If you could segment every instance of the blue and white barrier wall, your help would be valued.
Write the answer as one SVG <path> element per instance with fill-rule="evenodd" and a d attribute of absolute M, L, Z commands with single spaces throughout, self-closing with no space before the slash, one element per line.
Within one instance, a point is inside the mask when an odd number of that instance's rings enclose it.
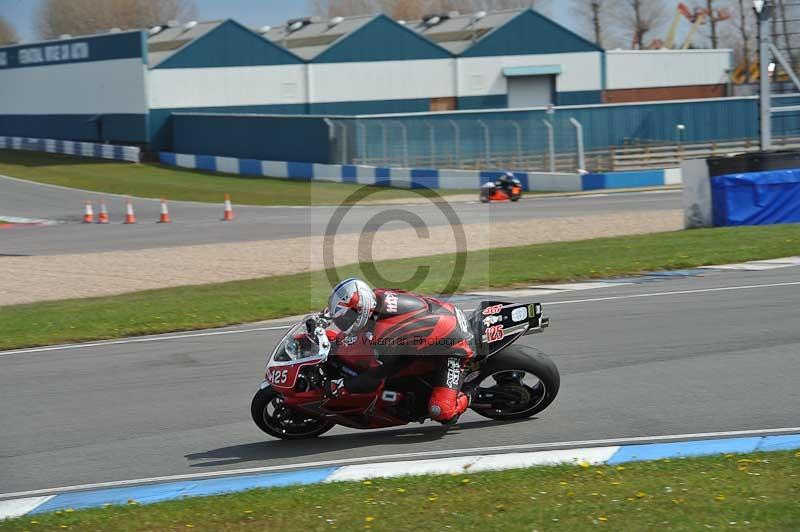
<path fill-rule="evenodd" d="M 134 162 L 139 162 L 141 155 L 140 148 L 131 146 L 123 146 L 63 140 L 19 137 L 8 137 L 0 136 L 0 149 L 36 151 L 115 160 Z"/>
<path fill-rule="evenodd" d="M 684 161 L 682 168 L 684 177 L 683 198 L 685 228 L 751 225 L 762 225 L 786 223 L 800 223 L 800 169 L 786 169 L 713 175 L 706 159 Z"/>
<path fill-rule="evenodd" d="M 473 189 L 502 175 L 501 171 L 396 168 L 355 165 L 331 165 L 311 163 L 264 161 L 218 156 L 183 154 L 160 152 L 159 157 L 163 164 L 208 171 L 214 171 L 234 174 L 310 180 L 320 180 L 367 185 L 387 186 L 403 188 Z M 584 175 L 569 173 L 513 172 L 526 191 L 572 192 L 610 188 L 622 188 L 652 186 L 680 183 L 680 169 Z"/>

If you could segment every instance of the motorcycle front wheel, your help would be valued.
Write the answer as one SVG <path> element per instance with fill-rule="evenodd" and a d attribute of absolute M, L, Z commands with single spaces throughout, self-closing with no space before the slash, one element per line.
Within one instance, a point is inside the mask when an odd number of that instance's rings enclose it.
<path fill-rule="evenodd" d="M 471 409 L 480 415 L 495 420 L 515 420 L 528 418 L 546 409 L 555 399 L 560 387 L 560 375 L 554 362 L 543 354 L 521 347 L 512 346 L 488 359 L 476 381 L 464 386 L 476 387 Z"/>
<path fill-rule="evenodd" d="M 318 436 L 333 428 L 334 423 L 290 409 L 283 404 L 283 396 L 270 386 L 258 391 L 251 402 L 251 414 L 254 421 L 261 430 L 274 437 L 287 440 L 310 438 Z"/>

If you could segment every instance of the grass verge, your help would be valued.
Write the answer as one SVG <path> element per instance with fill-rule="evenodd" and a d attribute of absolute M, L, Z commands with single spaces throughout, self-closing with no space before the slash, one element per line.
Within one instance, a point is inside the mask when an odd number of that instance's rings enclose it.
<path fill-rule="evenodd" d="M 224 194 L 230 193 L 235 203 L 251 205 L 338 205 L 346 202 L 349 195 L 363 186 L 360 185 L 244 176 L 229 174 L 194 171 L 155 164 L 139 164 L 25 151 L 0 150 L 0 174 L 38 182 L 92 191 L 152 198 L 217 203 L 221 202 Z M 464 193 L 464 190 L 416 191 L 384 187 L 374 187 L 378 192 L 369 200 L 419 199 L 420 195 L 426 196 Z M 476 190 L 465 191 L 477 194 Z"/>
<path fill-rule="evenodd" d="M 1 532 L 30 530 L 157 531 L 196 529 L 222 531 L 253 530 L 507 530 L 664 530 L 687 531 L 704 530 L 795 531 L 800 520 L 800 452 L 776 452 L 632 463 L 621 466 L 576 467 L 572 466 L 546 467 L 466 475 L 412 477 L 261 490 L 221 496 L 180 500 L 145 506 L 134 505 L 29 516 L 0 524 Z"/>
<path fill-rule="evenodd" d="M 0 307 L 0 349 L 5 349 L 214 327 L 299 314 L 322 308 L 329 288 L 323 271 L 242 281 L 154 290 L 101 298 L 79 299 Z M 458 290 L 465 291 L 485 287 L 510 287 L 535 283 L 619 276 L 657 270 L 688 268 L 696 266 L 800 255 L 800 225 L 777 225 L 772 226 L 708 229 L 493 249 L 469 253 L 465 273 Z M 419 267 L 430 267 L 430 273 L 418 288 L 401 281 L 391 283 L 397 288 L 413 288 L 424 293 L 439 293 L 448 282 L 456 260 L 455 254 L 381 262 L 371 265 L 385 278 L 391 280 L 407 279 Z M 339 269 L 338 277 L 363 276 L 361 264 Z"/>

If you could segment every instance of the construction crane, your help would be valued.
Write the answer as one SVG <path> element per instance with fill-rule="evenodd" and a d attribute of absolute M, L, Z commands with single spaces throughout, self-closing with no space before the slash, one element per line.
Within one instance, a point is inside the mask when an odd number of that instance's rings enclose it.
<path fill-rule="evenodd" d="M 715 23 L 721 21 L 728 20 L 731 16 L 730 11 L 726 8 L 712 11 L 698 7 L 692 11 L 685 3 L 679 3 L 677 7 L 676 13 L 666 37 L 660 47 L 671 49 L 675 49 L 676 34 L 682 18 L 684 18 L 691 23 L 689 32 L 680 49 L 688 49 L 691 45 L 694 37 L 699 27 L 711 21 Z"/>

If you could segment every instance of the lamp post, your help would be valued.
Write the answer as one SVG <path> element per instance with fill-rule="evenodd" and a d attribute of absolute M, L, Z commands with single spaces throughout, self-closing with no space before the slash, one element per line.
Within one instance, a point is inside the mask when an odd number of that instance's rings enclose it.
<path fill-rule="evenodd" d="M 676 127 L 676 135 L 677 143 L 680 145 L 683 141 L 683 137 L 686 127 L 684 124 L 677 124 Z"/>
<path fill-rule="evenodd" d="M 761 151 L 771 150 L 772 144 L 771 117 L 770 76 L 769 66 L 771 62 L 770 43 L 770 32 L 769 23 L 773 7 L 769 0 L 753 0 L 753 6 L 758 22 L 759 57 L 760 79 L 760 98 L 759 102 L 760 114 L 759 126 Z"/>

